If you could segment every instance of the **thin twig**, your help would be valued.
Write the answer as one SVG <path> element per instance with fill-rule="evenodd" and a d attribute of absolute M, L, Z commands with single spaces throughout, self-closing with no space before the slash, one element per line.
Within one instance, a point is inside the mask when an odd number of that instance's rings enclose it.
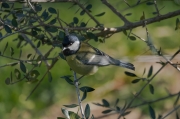
<path fill-rule="evenodd" d="M 163 119 L 164 119 L 175 111 L 179 108 L 180 108 L 180 105 L 179 105 L 175 107 L 170 111 L 170 112 L 163 117 L 160 118 Z"/>
<path fill-rule="evenodd" d="M 125 25 L 128 25 L 132 23 L 126 19 L 123 15 L 114 8 L 114 6 L 113 6 L 108 2 L 106 1 L 108 0 L 101 0 L 103 4 L 104 4 L 112 10 L 120 19 L 124 21 Z"/>
<path fill-rule="evenodd" d="M 85 117 L 83 108 L 81 99 L 78 85 L 80 83 L 77 81 L 76 72 L 73 71 L 74 77 L 74 81 L 75 85 L 78 98 L 78 101 L 81 113 L 83 119 L 85 118 L 83 117 Z"/>
<path fill-rule="evenodd" d="M 156 0 L 154 0 L 154 5 L 156 9 L 157 14 L 158 14 L 159 17 L 160 15 L 159 10 L 158 9 Z"/>

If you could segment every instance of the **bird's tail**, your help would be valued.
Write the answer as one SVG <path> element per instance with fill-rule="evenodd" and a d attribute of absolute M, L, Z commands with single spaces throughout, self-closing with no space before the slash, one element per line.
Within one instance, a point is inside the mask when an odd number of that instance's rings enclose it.
<path fill-rule="evenodd" d="M 109 57 L 110 59 L 111 64 L 114 65 L 119 66 L 133 70 L 135 70 L 135 68 L 133 64 L 127 62 L 123 62 L 119 60 L 117 60 L 111 57 Z"/>
<path fill-rule="evenodd" d="M 120 66 L 133 70 L 135 70 L 135 68 L 133 64 L 129 63 L 127 63 L 119 61 L 119 66 Z"/>

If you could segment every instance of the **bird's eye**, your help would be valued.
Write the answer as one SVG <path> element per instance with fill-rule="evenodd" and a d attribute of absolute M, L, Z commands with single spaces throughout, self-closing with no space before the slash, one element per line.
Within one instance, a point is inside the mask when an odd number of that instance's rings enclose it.
<path fill-rule="evenodd" d="M 70 43 L 71 46 L 73 43 Z"/>

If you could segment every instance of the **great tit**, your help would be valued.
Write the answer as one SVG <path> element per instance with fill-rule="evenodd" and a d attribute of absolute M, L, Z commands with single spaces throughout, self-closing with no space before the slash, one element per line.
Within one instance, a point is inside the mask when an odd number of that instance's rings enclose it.
<path fill-rule="evenodd" d="M 84 75 L 91 75 L 97 72 L 99 66 L 103 66 L 112 65 L 124 67 L 133 70 L 135 70 L 135 68 L 133 64 L 120 61 L 120 60 L 115 59 L 101 51 L 87 43 L 83 42 L 80 41 L 76 35 L 71 34 L 66 36 L 65 37 L 62 42 L 63 49 L 62 51 L 68 64 L 72 70 L 79 74 Z"/>

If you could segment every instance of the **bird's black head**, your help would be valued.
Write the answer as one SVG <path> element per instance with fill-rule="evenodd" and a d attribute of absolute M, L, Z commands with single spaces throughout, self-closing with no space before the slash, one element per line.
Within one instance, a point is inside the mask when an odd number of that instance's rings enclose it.
<path fill-rule="evenodd" d="M 80 42 L 77 36 L 73 35 L 68 35 L 67 37 L 66 35 L 62 43 L 63 49 L 63 54 L 66 56 L 71 55 L 75 53 L 79 50 L 80 44 Z"/>

